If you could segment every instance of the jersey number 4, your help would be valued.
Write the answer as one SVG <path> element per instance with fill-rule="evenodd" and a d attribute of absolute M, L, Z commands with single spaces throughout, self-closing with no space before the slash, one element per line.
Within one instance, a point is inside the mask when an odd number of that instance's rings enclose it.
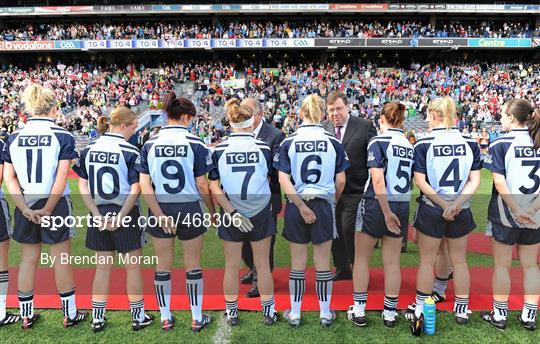
<path fill-rule="evenodd" d="M 453 187 L 455 192 L 457 192 L 462 182 L 460 178 L 459 163 L 459 159 L 453 159 L 448 167 L 443 174 L 439 183 L 440 187 Z M 449 178 L 452 173 L 453 178 L 451 179 Z"/>

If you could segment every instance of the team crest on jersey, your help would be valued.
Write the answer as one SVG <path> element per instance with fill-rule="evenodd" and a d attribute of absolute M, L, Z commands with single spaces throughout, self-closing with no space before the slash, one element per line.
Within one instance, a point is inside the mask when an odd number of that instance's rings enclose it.
<path fill-rule="evenodd" d="M 369 152 L 368 157 L 368 161 L 373 161 L 375 160 L 375 156 L 373 152 Z"/>
<path fill-rule="evenodd" d="M 212 154 L 209 150 L 208 153 L 206 157 L 206 164 L 208 165 L 212 165 Z"/>
<path fill-rule="evenodd" d="M 483 156 L 482 161 L 483 159 L 483 163 L 488 164 L 492 164 L 493 160 L 493 158 L 491 154 L 487 153 Z"/>

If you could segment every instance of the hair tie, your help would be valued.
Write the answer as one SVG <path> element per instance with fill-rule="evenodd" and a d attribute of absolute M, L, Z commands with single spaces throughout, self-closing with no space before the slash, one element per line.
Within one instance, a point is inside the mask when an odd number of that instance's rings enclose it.
<path fill-rule="evenodd" d="M 231 121 L 230 124 L 231 127 L 237 129 L 242 129 L 252 127 L 254 122 L 254 118 L 252 115 L 252 117 L 245 121 L 237 123 L 235 123 Z"/>

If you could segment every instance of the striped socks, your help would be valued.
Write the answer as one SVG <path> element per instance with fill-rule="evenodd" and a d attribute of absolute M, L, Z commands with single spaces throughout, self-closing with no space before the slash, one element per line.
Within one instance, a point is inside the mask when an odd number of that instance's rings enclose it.
<path fill-rule="evenodd" d="M 201 269 L 197 269 L 186 272 L 186 288 L 189 299 L 192 314 L 192 318 L 197 321 L 202 321 L 202 313 L 203 291 L 203 277 Z"/>
<path fill-rule="evenodd" d="M 493 300 L 493 307 L 494 311 L 493 315 L 495 320 L 497 321 L 506 320 L 508 316 L 508 301 L 499 301 Z"/>
<path fill-rule="evenodd" d="M 172 317 L 170 309 L 171 297 L 171 273 L 169 272 L 156 271 L 154 278 L 154 284 L 156 296 L 160 311 L 161 316 L 161 320 L 170 320 Z"/>
<path fill-rule="evenodd" d="M 93 323 L 97 323 L 102 322 L 104 321 L 106 306 L 107 301 L 100 301 L 92 300 L 92 309 Z"/>
<path fill-rule="evenodd" d="M 367 292 L 353 292 L 354 308 L 354 312 L 356 316 L 365 316 L 365 312 L 367 300 L 368 295 Z"/>
<path fill-rule="evenodd" d="M 529 303 L 525 302 L 524 305 L 521 316 L 521 319 L 524 321 L 530 322 L 530 321 L 534 322 L 536 320 L 538 305 L 536 304 Z"/>
<path fill-rule="evenodd" d="M 26 292 L 18 291 L 18 295 L 20 310 L 20 315 L 23 319 L 25 317 L 32 318 L 34 315 L 34 305 L 33 301 L 34 297 L 34 290 L 33 290 Z"/>
<path fill-rule="evenodd" d="M 434 282 L 433 291 L 439 294 L 440 295 L 444 295 L 448 285 L 448 278 L 444 278 L 436 277 Z"/>
<path fill-rule="evenodd" d="M 70 319 L 75 319 L 77 315 L 77 309 L 75 301 L 75 288 L 73 287 L 74 288 L 69 291 L 64 293 L 59 293 L 60 298 L 61 300 L 63 312 L 64 317 L 68 317 Z"/>
<path fill-rule="evenodd" d="M 130 307 L 132 318 L 135 321 L 143 322 L 145 320 L 144 299 L 142 299 L 138 301 L 130 301 Z"/>
<path fill-rule="evenodd" d="M 468 311 L 469 297 L 464 298 L 455 296 L 455 300 L 454 307 L 454 312 L 456 316 L 461 316 L 467 318 L 468 316 Z"/>
<path fill-rule="evenodd" d="M 385 295 L 384 302 L 384 306 L 383 315 L 385 319 L 394 319 L 397 315 L 397 311 L 398 297 L 390 297 Z"/>
<path fill-rule="evenodd" d="M 316 293 L 319 301 L 320 309 L 320 318 L 331 318 L 330 305 L 332 293 L 333 279 L 333 273 L 329 270 L 327 271 L 316 271 Z"/>
<path fill-rule="evenodd" d="M 430 295 L 426 293 L 424 293 L 418 290 L 416 290 L 416 297 L 415 304 L 416 302 L 415 315 L 418 319 L 419 318 L 423 312 L 424 304 L 424 302 Z"/>
<path fill-rule="evenodd" d="M 0 274 L 0 321 L 6 318 L 6 310 L 7 296 L 9 280 L 9 273 L 6 269 L 6 271 L 1 271 Z"/>
<path fill-rule="evenodd" d="M 302 300 L 304 295 L 305 289 L 305 270 L 290 270 L 289 277 L 289 286 L 290 296 L 291 310 L 291 314 L 293 318 L 300 318 Z"/>
<path fill-rule="evenodd" d="M 236 301 L 225 301 L 226 305 L 226 313 L 228 318 L 233 318 L 238 316 L 238 300 L 234 300 Z"/>
<path fill-rule="evenodd" d="M 276 312 L 275 311 L 275 301 L 274 297 L 272 297 L 268 300 L 262 300 L 261 298 L 261 301 L 263 316 L 272 317 L 273 317 Z"/>

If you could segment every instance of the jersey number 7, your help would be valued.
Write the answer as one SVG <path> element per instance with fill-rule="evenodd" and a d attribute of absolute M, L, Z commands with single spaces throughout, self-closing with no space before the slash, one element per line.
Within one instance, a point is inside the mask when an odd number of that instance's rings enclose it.
<path fill-rule="evenodd" d="M 249 182 L 251 178 L 255 171 L 255 166 L 234 166 L 233 165 L 232 170 L 233 173 L 238 172 L 244 172 L 246 173 L 242 183 L 241 192 L 241 200 L 247 200 L 247 193 Z"/>

